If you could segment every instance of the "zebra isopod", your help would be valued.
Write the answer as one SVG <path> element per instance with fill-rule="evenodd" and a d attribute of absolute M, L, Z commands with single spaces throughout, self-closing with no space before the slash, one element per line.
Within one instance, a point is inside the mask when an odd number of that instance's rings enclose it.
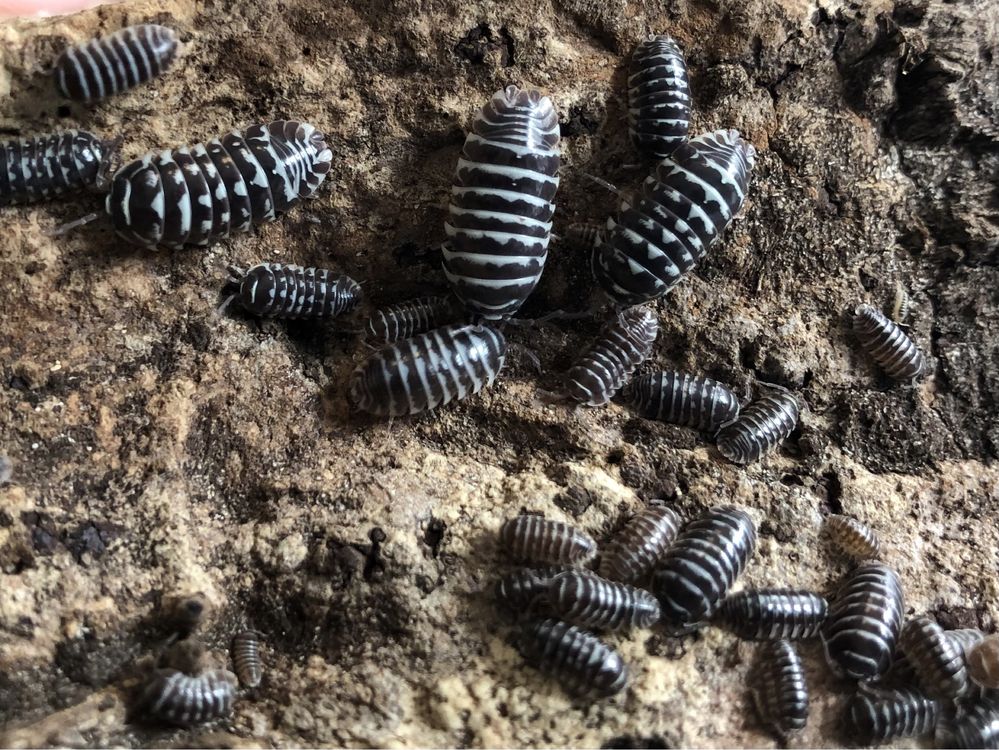
<path fill-rule="evenodd" d="M 744 570 L 755 551 L 757 538 L 755 526 L 750 516 L 743 510 L 733 506 L 718 506 L 711 509 L 693 521 L 683 530 L 654 571 L 652 589 L 659 599 L 663 621 L 678 630 L 697 626 L 712 616 L 731 587 Z"/>
<path fill-rule="evenodd" d="M 897 380 L 912 380 L 921 376 L 926 370 L 925 358 L 911 338 L 894 322 L 877 309 L 867 304 L 861 304 L 856 309 L 854 315 L 854 330 L 862 346 L 889 376 Z"/>
<path fill-rule="evenodd" d="M 611 539 L 602 552 L 599 571 L 602 577 L 623 582 L 635 582 L 645 577 L 662 557 L 676 537 L 681 524 L 681 518 L 675 511 L 662 505 L 652 504 L 634 516 L 616 536 Z"/>
<path fill-rule="evenodd" d="M 809 693 L 804 669 L 800 658 L 793 644 L 786 640 L 775 640 L 759 644 L 754 667 L 751 673 L 753 700 L 761 721 L 784 741 L 788 736 L 805 728 L 809 712 Z"/>
<path fill-rule="evenodd" d="M 57 88 L 62 96 L 75 101 L 90 102 L 121 93 L 149 80 L 165 71 L 175 60 L 179 45 L 176 33 L 170 28 L 155 24 L 140 24 L 122 29 L 106 37 L 94 39 L 67 49 L 60 55 L 54 66 Z"/>
<path fill-rule="evenodd" d="M 251 268 L 238 279 L 238 299 L 241 306 L 248 312 L 256 316 L 292 319 L 323 319 L 335 317 L 356 307 L 362 296 L 361 286 L 347 275 L 335 275 L 332 271 L 286 264 L 262 263 Z"/>
<path fill-rule="evenodd" d="M 139 703 L 150 718 L 183 727 L 187 727 L 228 716 L 232 711 L 237 681 L 235 674 L 225 670 L 211 670 L 194 677 L 173 669 L 157 669 L 144 689 Z"/>
<path fill-rule="evenodd" d="M 615 217 L 608 219 L 606 232 L 594 250 L 591 265 L 594 276 L 609 298 L 617 305 L 630 306 L 654 300 L 668 293 L 703 257 L 743 206 L 756 151 L 734 130 L 721 130 L 700 136 L 680 146 L 658 165 L 654 174 L 645 180 L 637 197 L 622 199 Z"/>
<path fill-rule="evenodd" d="M 495 589 L 495 595 L 497 600 L 512 611 L 519 613 L 524 611 L 531 607 L 544 603 L 547 597 L 548 587 L 551 581 L 556 576 L 567 569 L 558 565 L 539 568 L 524 568 L 503 576 L 497 583 Z"/>
<path fill-rule="evenodd" d="M 723 428 L 717 435 L 717 448 L 723 456 L 734 463 L 745 464 L 759 460 L 779 446 L 793 431 L 799 419 L 799 405 L 795 397 L 783 391 L 765 394 L 742 410 L 737 420 Z"/>
<path fill-rule="evenodd" d="M 964 695 L 968 688 L 968 674 L 963 650 L 949 638 L 942 626 L 924 615 L 908 620 L 902 629 L 898 645 L 914 669 L 921 687 L 929 697 L 955 700 Z"/>
<path fill-rule="evenodd" d="M 640 151 L 659 159 L 667 157 L 681 144 L 687 140 L 690 120 L 691 102 L 686 64 L 682 52 L 674 40 L 669 35 L 651 35 L 638 45 L 632 56 L 628 81 L 628 118 L 630 134 L 633 142 Z"/>
<path fill-rule="evenodd" d="M 704 431 L 714 431 L 739 417 L 740 405 L 737 396 L 727 387 L 710 378 L 696 377 L 685 373 L 665 371 L 643 375 L 634 379 L 628 387 L 626 395 L 633 407 L 646 418 L 690 427 Z"/>
<path fill-rule="evenodd" d="M 849 710 L 850 722 L 860 742 L 866 745 L 877 744 L 899 738 L 920 736 L 932 733 L 941 715 L 942 706 L 939 702 L 914 689 L 901 688 L 889 691 L 861 689 L 852 700 Z"/>
<path fill-rule="evenodd" d="M 627 628 L 649 628 L 658 621 L 660 612 L 658 601 L 649 592 L 622 583 L 609 581 L 587 571 L 567 571 L 556 576 L 550 582 L 548 590 L 548 602 L 555 616 L 570 623 L 598 630 L 619 630 Z"/>
<path fill-rule="evenodd" d="M 452 325 L 439 328 L 384 347 L 375 353 L 353 372 L 348 393 L 352 404 L 363 411 L 382 416 L 398 416 L 417 414 L 475 394 L 492 384 L 502 368 L 506 353 L 506 342 L 502 333 L 488 326 Z"/>
<path fill-rule="evenodd" d="M 970 749 L 999 750 L 999 704 L 987 702 L 977 702 L 967 708 L 963 715 L 956 719 L 949 728 L 949 732 L 946 743 L 937 746 Z"/>
<path fill-rule="evenodd" d="M 369 317 L 366 327 L 367 334 L 370 339 L 387 343 L 392 343 L 454 322 L 460 317 L 461 311 L 456 299 L 450 295 L 437 296 L 420 298 L 378 309 Z"/>
<path fill-rule="evenodd" d="M 515 560 L 553 565 L 581 566 L 590 561 L 597 553 L 597 545 L 591 536 L 582 530 L 565 523 L 533 515 L 519 515 L 504 522 L 500 529 L 499 536 L 501 544 Z"/>
<path fill-rule="evenodd" d="M 103 162 L 105 147 L 101 140 L 89 132 L 78 130 L 69 131 L 23 139 L 8 140 L 0 146 L 0 207 L 7 205 L 34 202 L 67 193 L 80 191 L 95 185 Z"/>
<path fill-rule="evenodd" d="M 560 161 L 558 116 L 550 99 L 535 91 L 510 86 L 496 93 L 476 116 L 459 160 L 445 229 L 450 241 L 444 248 L 444 271 L 455 293 L 471 313 L 489 320 L 507 319 L 518 310 L 539 281 L 547 256 Z"/>
<path fill-rule="evenodd" d="M 252 631 L 242 631 L 234 637 L 232 645 L 232 656 L 235 672 L 241 686 L 246 687 L 256 687 L 261 683 L 263 671 L 260 653 L 260 646 L 259 639 L 256 633 Z"/>
<path fill-rule="evenodd" d="M 525 659 L 542 672 L 555 676 L 568 691 L 576 695 L 597 698 L 609 697 L 621 691 L 627 685 L 628 669 L 619 654 L 592 634 L 575 626 L 552 619 L 546 619 L 529 626 L 520 638 L 520 650 Z"/>
<path fill-rule="evenodd" d="M 870 527 L 856 519 L 847 516 L 834 514 L 826 517 L 823 523 L 823 529 L 838 550 L 856 562 L 879 558 L 881 553 L 881 543 L 879 537 Z"/>
<path fill-rule="evenodd" d="M 806 591 L 778 589 L 743 590 L 726 598 L 719 607 L 715 617 L 716 621 L 741 638 L 749 640 L 796 640 L 812 638 L 818 635 L 827 613 L 827 602 L 822 596 Z"/>
<path fill-rule="evenodd" d="M 608 403 L 614 395 L 628 380 L 637 367 L 649 357 L 659 329 L 658 319 L 652 311 L 643 307 L 636 307 L 625 311 L 614 317 L 602 330 L 597 340 L 580 359 L 567 372 L 565 378 L 567 395 L 574 400 L 593 407 Z"/>
<path fill-rule="evenodd" d="M 281 120 L 252 126 L 241 132 L 235 130 L 206 144 L 150 153 L 122 167 L 114 176 L 105 206 L 117 233 L 126 240 L 140 245 L 179 248 L 186 244 L 204 246 L 235 231 L 248 232 L 253 225 L 272 221 L 302 199 L 315 193 L 331 167 L 332 154 L 322 134 L 307 123 Z"/>

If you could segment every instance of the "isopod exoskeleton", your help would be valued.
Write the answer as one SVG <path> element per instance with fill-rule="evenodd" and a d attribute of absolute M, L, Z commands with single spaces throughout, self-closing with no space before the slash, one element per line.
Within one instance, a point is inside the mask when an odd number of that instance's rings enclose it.
<path fill-rule="evenodd" d="M 567 394 L 573 400 L 592 406 L 607 404 L 614 395 L 628 380 L 637 367 L 650 356 L 659 327 L 658 320 L 652 311 L 643 307 L 636 307 L 625 311 L 614 317 L 602 330 L 597 340 L 577 362 L 568 370 L 565 377 Z"/>
<path fill-rule="evenodd" d="M 93 39 L 77 46 L 66 49 L 58 58 L 54 67 L 57 87 L 61 95 L 72 100 L 87 102 L 97 100 L 123 92 L 158 75 L 167 69 L 175 59 L 179 44 L 176 33 L 170 28 L 155 24 L 140 24 L 122 29 L 106 37 Z"/>
<path fill-rule="evenodd" d="M 861 681 L 874 679 L 885 673 L 891 665 L 902 624 L 904 605 L 901 583 L 896 572 L 887 566 L 875 561 L 869 561 L 862 564 L 849 574 L 831 604 L 821 634 L 826 653 L 827 661 L 836 673 Z"/>
<path fill-rule="evenodd" d="M 566 690 L 576 695 L 597 698 L 609 697 L 621 691 L 627 685 L 628 669 L 618 653 L 595 636 L 575 626 L 552 619 L 547 619 L 529 626 L 520 638 L 520 650 L 525 659 L 539 670 L 556 677 Z"/>
<path fill-rule="evenodd" d="M 866 689 L 861 689 L 854 697 L 849 708 L 850 721 L 859 741 L 865 745 L 878 744 L 894 739 L 926 735 L 933 731 L 941 713 L 941 703 L 913 689 L 898 689 L 889 691 Z"/>
<path fill-rule="evenodd" d="M 0 206 L 33 202 L 95 186 L 101 169 L 105 148 L 101 140 L 87 131 L 69 130 L 60 133 L 6 141 L 0 145 Z"/>
<path fill-rule="evenodd" d="M 809 692 L 802 662 L 793 644 L 786 640 L 776 640 L 763 643 L 758 647 L 754 667 L 750 673 L 754 703 L 762 722 L 784 741 L 789 735 L 805 729 L 809 712 Z"/>
<path fill-rule="evenodd" d="M 733 506 L 718 506 L 711 509 L 694 520 L 681 532 L 653 573 L 652 589 L 660 601 L 662 621 L 676 630 L 697 626 L 712 616 L 736 580 L 742 573 L 755 551 L 757 537 L 754 523 L 746 512 Z"/>
<path fill-rule="evenodd" d="M 856 519 L 847 516 L 834 514 L 826 517 L 823 523 L 823 529 L 837 549 L 854 561 L 858 562 L 879 558 L 881 551 L 881 543 L 879 537 L 870 527 Z"/>
<path fill-rule="evenodd" d="M 252 267 L 238 278 L 238 302 L 248 312 L 256 316 L 292 319 L 326 319 L 335 317 L 356 307 L 362 296 L 361 286 L 347 275 L 337 275 L 327 269 L 309 268 L 289 264 L 263 263 Z"/>
<path fill-rule="evenodd" d="M 715 616 L 717 622 L 741 638 L 749 640 L 798 640 L 811 638 L 818 635 L 827 613 L 827 601 L 821 596 L 812 592 L 786 589 L 743 590 L 729 596 L 722 602 Z"/>
<path fill-rule="evenodd" d="M 349 394 L 352 404 L 363 411 L 382 416 L 399 416 L 417 414 L 475 394 L 492 384 L 502 368 L 506 353 L 506 342 L 502 333 L 488 326 L 478 325 L 453 325 L 436 329 L 383 347 L 355 370 L 351 378 Z"/>
<path fill-rule="evenodd" d="M 723 428 L 717 435 L 717 448 L 724 457 L 735 463 L 744 464 L 759 460 L 779 446 L 793 431 L 799 419 L 799 406 L 797 400 L 789 393 L 779 391 L 762 396 L 742 410 L 737 420 Z"/>
<path fill-rule="evenodd" d="M 676 537 L 682 521 L 679 515 L 670 508 L 657 504 L 651 504 L 632 518 L 618 534 L 613 537 L 605 547 L 600 560 L 600 575 L 610 580 L 633 582 L 644 578 L 662 557 Z"/>
<path fill-rule="evenodd" d="M 235 696 L 237 677 L 227 670 L 210 670 L 194 678 L 174 669 L 161 669 L 156 671 L 143 690 L 140 703 L 145 714 L 151 718 L 179 726 L 187 727 L 228 716 L 231 712 Z"/>
<path fill-rule="evenodd" d="M 370 339 L 387 343 L 393 343 L 444 325 L 454 323 L 461 315 L 460 305 L 451 294 L 432 297 L 424 297 L 378 309 L 367 320 L 366 331 Z"/>
<path fill-rule="evenodd" d="M 682 53 L 675 41 L 669 35 L 651 35 L 636 48 L 632 56 L 627 85 L 629 102 L 628 119 L 631 138 L 636 147 L 644 153 L 660 159 L 668 156 L 681 144 L 687 140 L 690 121 L 691 102 L 686 64 Z"/>
<path fill-rule="evenodd" d="M 926 616 L 911 619 L 903 626 L 898 644 L 899 649 L 904 653 L 915 671 L 922 689 L 930 698 L 956 699 L 964 695 L 968 688 L 968 674 L 963 650 L 949 638 L 942 626 Z"/>
<path fill-rule="evenodd" d="M 622 583 L 606 580 L 588 571 L 567 571 L 556 576 L 551 580 L 548 589 L 548 602 L 555 616 L 570 623 L 597 630 L 618 630 L 626 628 L 649 628 L 659 620 L 659 604 L 655 597 L 647 591 Z"/>
<path fill-rule="evenodd" d="M 632 406 L 644 417 L 712 432 L 739 417 L 740 404 L 737 397 L 730 389 L 712 379 L 693 376 L 685 373 L 664 371 L 642 375 L 636 378 L 629 384 L 626 395 Z"/>
<path fill-rule="evenodd" d="M 616 217 L 608 219 L 606 232 L 594 250 L 591 265 L 594 276 L 609 298 L 619 306 L 631 306 L 654 300 L 668 293 L 703 257 L 743 206 L 756 151 L 734 130 L 721 130 L 699 136 L 680 146 L 657 166 L 655 174 L 646 179 L 637 198 L 622 198 Z"/>
<path fill-rule="evenodd" d="M 450 242 L 444 248 L 444 271 L 454 291 L 470 312 L 485 319 L 500 320 L 513 316 L 540 280 L 547 256 L 560 161 L 558 116 L 550 99 L 539 92 L 510 86 L 495 93 L 475 118 L 457 166 L 446 229 Z"/>
<path fill-rule="evenodd" d="M 242 687 L 255 687 L 260 684 L 263 673 L 259 647 L 259 639 L 256 633 L 252 631 L 242 631 L 234 637 L 232 645 L 232 656 L 235 672 Z"/>
<path fill-rule="evenodd" d="M 925 357 L 908 335 L 895 323 L 877 309 L 867 304 L 862 304 L 856 308 L 854 316 L 854 330 L 863 347 L 888 375 L 897 380 L 914 380 L 926 371 Z"/>
<path fill-rule="evenodd" d="M 504 522 L 499 533 L 500 543 L 515 560 L 545 564 L 580 566 L 588 562 L 595 556 L 597 549 L 596 543 L 589 534 L 568 524 L 533 515 L 519 515 Z"/>

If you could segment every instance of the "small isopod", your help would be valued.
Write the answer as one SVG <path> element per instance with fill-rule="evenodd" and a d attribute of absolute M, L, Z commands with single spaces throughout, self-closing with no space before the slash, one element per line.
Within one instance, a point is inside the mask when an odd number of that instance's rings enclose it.
<path fill-rule="evenodd" d="M 576 566 L 584 565 L 594 557 L 597 551 L 597 544 L 587 533 L 568 524 L 533 515 L 519 515 L 504 522 L 499 533 L 500 541 L 514 559 L 545 564 Z"/>
<path fill-rule="evenodd" d="M 478 393 L 493 383 L 503 366 L 506 353 L 506 340 L 500 331 L 485 325 L 449 325 L 385 346 L 374 354 L 354 371 L 349 386 L 349 396 L 352 404 L 363 411 L 378 415 L 392 417 L 417 414 Z"/>
<path fill-rule="evenodd" d="M 731 587 L 744 570 L 755 551 L 757 538 L 755 526 L 750 516 L 742 509 L 732 506 L 716 506 L 690 523 L 680 534 L 654 572 L 652 588 L 660 602 L 663 621 L 675 629 L 687 629 L 698 625 L 711 617 Z"/>
<path fill-rule="evenodd" d="M 837 674 L 864 681 L 879 677 L 890 668 L 901 627 L 904 610 L 902 586 L 897 573 L 886 565 L 872 560 L 862 564 L 850 573 L 832 602 L 821 634 L 828 663 Z"/>
<path fill-rule="evenodd" d="M 634 582 L 645 577 L 662 557 L 676 537 L 681 524 L 681 517 L 670 508 L 657 504 L 652 504 L 633 517 L 626 525 L 606 546 L 601 558 L 599 572 L 604 578 L 625 582 Z"/>
<path fill-rule="evenodd" d="M 739 417 L 740 404 L 737 397 L 730 389 L 712 379 L 693 376 L 685 373 L 664 371 L 642 375 L 632 381 L 626 394 L 632 406 L 647 418 L 690 427 L 704 431 L 714 431 Z"/>
<path fill-rule="evenodd" d="M 541 671 L 555 676 L 568 691 L 577 695 L 596 698 L 609 697 L 621 691 L 627 683 L 628 669 L 618 653 L 587 631 L 554 619 L 546 619 L 528 627 L 520 640 L 520 650 L 525 659 Z"/>
<path fill-rule="evenodd" d="M 161 669 L 156 671 L 143 690 L 140 704 L 151 718 L 186 728 L 230 715 L 234 703 L 237 680 L 235 675 L 225 670 L 210 670 L 194 678 L 174 669 Z"/>
<path fill-rule="evenodd" d="M 568 396 L 574 400 L 590 406 L 599 406 L 607 403 L 628 380 L 637 367 L 649 357 L 659 329 L 658 319 L 652 311 L 643 307 L 634 307 L 617 315 L 604 327 L 597 340 L 583 356 L 570 368 L 565 377 Z"/>
<path fill-rule="evenodd" d="M 742 410 L 737 420 L 722 429 L 717 436 L 717 446 L 720 453 L 733 463 L 744 464 L 759 460 L 779 446 L 793 431 L 799 419 L 799 406 L 797 400 L 789 393 L 780 391 L 764 395 Z"/>
<path fill-rule="evenodd" d="M 376 310 L 370 317 L 366 327 L 368 336 L 373 340 L 391 343 L 455 322 L 462 314 L 456 299 L 451 294 L 431 297 L 423 297 Z"/>
<path fill-rule="evenodd" d="M 256 316 L 291 319 L 322 319 L 333 318 L 356 307 L 362 296 L 361 286 L 347 275 L 335 275 L 332 271 L 316 268 L 305 268 L 297 265 L 270 263 L 263 263 L 252 267 L 243 274 L 233 270 L 233 281 L 238 284 L 238 302 L 248 312 Z"/>
<path fill-rule="evenodd" d="M 566 568 L 557 566 L 549 566 L 540 568 L 526 568 L 518 570 L 504 576 L 497 582 L 495 592 L 497 600 L 515 612 L 522 612 L 535 605 L 541 603 L 546 599 L 549 584 L 556 575 L 565 572 Z"/>
<path fill-rule="evenodd" d="M 990 689 L 999 689 L 999 635 L 994 634 L 984 638 L 967 652 L 968 670 L 972 679 L 980 686 Z"/>
<path fill-rule="evenodd" d="M 757 651 L 755 667 L 751 674 L 754 704 L 762 722 L 774 731 L 780 739 L 786 740 L 788 736 L 805 728 L 809 712 L 809 692 L 802 662 L 793 644 L 786 640 L 776 640 L 760 644 Z"/>
<path fill-rule="evenodd" d="M 682 52 L 674 40 L 669 35 L 651 35 L 634 50 L 629 71 L 628 86 L 629 109 L 628 114 L 629 128 L 632 140 L 639 150 L 658 159 L 667 157 L 681 144 L 687 140 L 690 120 L 691 102 L 686 64 Z"/>
<path fill-rule="evenodd" d="M 968 688 L 968 675 L 963 650 L 954 643 L 939 624 L 926 616 L 910 619 L 902 629 L 898 645 L 914 668 L 922 689 L 930 698 L 955 699 L 964 695 Z"/>
<path fill-rule="evenodd" d="M 741 638 L 749 640 L 796 640 L 812 638 L 818 635 L 827 613 L 827 602 L 822 596 L 808 591 L 777 589 L 762 589 L 758 590 L 745 590 L 729 596 L 721 604 L 716 614 L 716 621 Z"/>
<path fill-rule="evenodd" d="M 916 690 L 901 688 L 889 691 L 861 689 L 852 700 L 849 711 L 850 721 L 861 743 L 868 745 L 881 743 L 899 738 L 920 736 L 932 733 L 941 714 L 942 707 L 939 701 L 933 699 Z"/>
<path fill-rule="evenodd" d="M 165 71 L 174 62 L 179 44 L 176 33 L 170 28 L 155 24 L 141 24 L 124 28 L 106 37 L 93 39 L 83 44 L 66 49 L 59 57 L 54 66 L 57 88 L 62 96 L 75 101 L 90 102 L 121 93 L 149 80 Z"/>
<path fill-rule="evenodd" d="M 0 144 L 0 207 L 12 204 L 28 203 L 96 186 L 105 155 L 105 144 L 91 133 L 79 130 L 69 130 L 63 132 L 31 138 L 10 140 Z"/>
<path fill-rule="evenodd" d="M 648 592 L 623 583 L 609 581 L 587 571 L 568 571 L 558 575 L 551 580 L 548 590 L 548 601 L 555 616 L 568 622 L 597 630 L 619 630 L 627 628 L 649 628 L 659 620 L 659 604 L 655 597 Z"/>
<path fill-rule="evenodd" d="M 862 346 L 881 367 L 893 378 L 899 380 L 912 380 L 921 376 L 926 370 L 925 358 L 911 338 L 895 323 L 874 307 L 863 303 L 856 308 L 854 316 L 854 328 Z"/>
<path fill-rule="evenodd" d="M 243 687 L 255 687 L 260 684 L 262 677 L 262 665 L 259 648 L 260 648 L 259 639 L 256 633 L 252 631 L 242 631 L 234 637 L 232 645 L 232 657 L 236 675 L 238 676 L 239 682 Z"/>
<path fill-rule="evenodd" d="M 823 523 L 823 528 L 836 548 L 856 562 L 879 558 L 881 551 L 881 543 L 879 537 L 870 527 L 856 519 L 846 516 L 834 514 L 826 517 Z"/>

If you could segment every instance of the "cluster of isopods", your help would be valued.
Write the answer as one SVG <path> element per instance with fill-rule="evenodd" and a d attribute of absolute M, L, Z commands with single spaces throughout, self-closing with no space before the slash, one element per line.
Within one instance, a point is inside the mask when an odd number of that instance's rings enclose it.
<path fill-rule="evenodd" d="M 938 731 L 941 747 L 995 747 L 999 740 L 999 637 L 974 630 L 946 631 L 929 617 L 916 617 L 905 623 L 902 584 L 895 570 L 877 559 L 882 550 L 875 532 L 855 519 L 833 515 L 824 520 L 824 531 L 836 548 L 857 563 L 832 598 L 831 605 L 819 594 L 806 590 L 767 588 L 729 593 L 756 551 L 756 528 L 748 512 L 733 506 L 714 507 L 685 525 L 676 511 L 655 502 L 633 517 L 602 549 L 597 572 L 586 568 L 597 556 L 599 546 L 589 534 L 570 525 L 528 514 L 506 520 L 499 531 L 500 544 L 515 561 L 532 565 L 503 576 L 496 585 L 495 597 L 522 620 L 518 647 L 526 660 L 543 672 L 555 676 L 572 695 L 594 699 L 611 697 L 627 687 L 628 667 L 618 652 L 592 632 L 661 626 L 670 635 L 681 635 L 710 624 L 723 628 L 744 640 L 759 643 L 750 673 L 755 706 L 762 722 L 782 741 L 806 727 L 809 711 L 809 684 L 794 642 L 821 638 L 827 662 L 836 675 L 858 682 L 858 691 L 848 709 L 849 724 L 861 742 L 871 744 Z"/>

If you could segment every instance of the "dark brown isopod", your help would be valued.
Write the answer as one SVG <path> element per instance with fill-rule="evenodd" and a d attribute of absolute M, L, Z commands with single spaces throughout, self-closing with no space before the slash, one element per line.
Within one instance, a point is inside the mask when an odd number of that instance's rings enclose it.
<path fill-rule="evenodd" d="M 922 375 L 927 370 L 924 356 L 909 336 L 895 323 L 874 307 L 864 303 L 856 308 L 854 318 L 854 330 L 863 347 L 888 375 L 897 380 L 912 380 Z"/>
<path fill-rule="evenodd" d="M 856 562 L 867 560 L 876 559 L 880 556 L 881 544 L 877 535 L 870 527 L 854 518 L 842 515 L 830 515 L 823 521 L 823 528 L 836 548 Z"/>
<path fill-rule="evenodd" d="M 633 517 L 619 533 L 606 546 L 600 560 L 600 575 L 610 580 L 634 582 L 646 576 L 663 556 L 676 537 L 681 524 L 681 517 L 671 509 L 662 505 L 652 504 Z"/>
<path fill-rule="evenodd" d="M 232 656 L 236 674 L 242 687 L 255 687 L 260 684 L 263 671 L 259 648 L 259 639 L 256 633 L 252 631 L 243 631 L 235 636 L 232 645 Z"/>

